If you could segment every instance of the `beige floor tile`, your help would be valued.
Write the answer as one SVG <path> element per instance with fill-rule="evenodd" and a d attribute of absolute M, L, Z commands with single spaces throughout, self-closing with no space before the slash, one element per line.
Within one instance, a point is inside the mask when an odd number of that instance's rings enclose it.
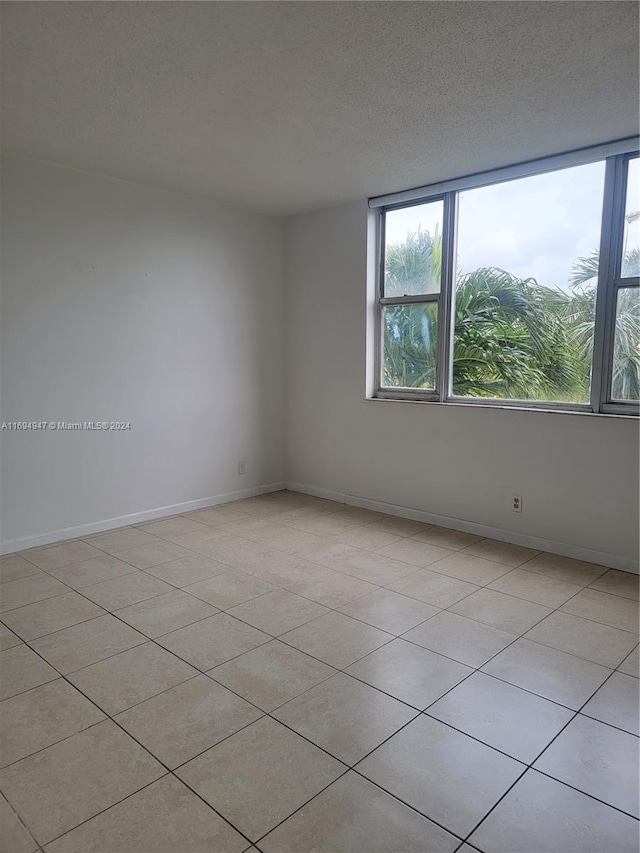
<path fill-rule="evenodd" d="M 638 633 L 639 627 L 639 604 L 633 600 L 590 589 L 584 589 L 561 608 L 562 611 L 603 623 L 626 631 Z"/>
<path fill-rule="evenodd" d="M 474 670 L 451 659 L 401 639 L 396 639 L 353 664 L 345 671 L 350 675 L 420 710 L 425 708 L 469 675 Z"/>
<path fill-rule="evenodd" d="M 25 640 L 31 640 L 104 614 L 103 609 L 72 590 L 65 594 L 24 606 L 3 614 L 3 620 L 8 627 Z"/>
<path fill-rule="evenodd" d="M 175 537 L 171 537 L 170 541 L 188 550 L 216 559 L 216 548 L 221 546 L 226 542 L 232 542 L 234 538 L 221 530 L 209 527 L 207 529 L 196 533 L 184 534 Z"/>
<path fill-rule="evenodd" d="M 105 719 L 105 715 L 74 688 L 61 678 L 5 700 L 0 705 L 0 766 L 8 765 L 92 726 Z"/>
<path fill-rule="evenodd" d="M 293 530 L 293 525 L 309 521 L 313 521 L 329 516 L 334 513 L 340 515 L 344 510 L 344 504 L 337 509 L 328 510 L 325 508 L 313 506 L 311 502 L 305 502 L 304 504 L 296 505 L 289 505 L 283 504 L 280 506 L 273 505 L 268 516 L 262 516 L 263 520 L 266 518 L 270 521 L 289 528 Z"/>
<path fill-rule="evenodd" d="M 221 609 L 230 608 L 275 590 L 274 586 L 260 579 L 236 570 L 226 572 L 188 586 L 184 589 L 189 593 Z"/>
<path fill-rule="evenodd" d="M 213 559 L 218 560 L 233 569 L 249 572 L 252 567 L 271 557 L 277 556 L 278 552 L 264 545 L 244 539 L 228 536 L 226 540 L 218 542 L 211 542 L 205 546 L 201 545 L 195 550 Z M 221 534 L 223 531 L 214 531 Z"/>
<path fill-rule="evenodd" d="M 552 608 L 559 607 L 577 593 L 581 591 L 581 587 L 575 584 L 562 581 L 553 577 L 521 569 L 514 569 L 489 585 L 489 588 L 501 592 Z"/>
<path fill-rule="evenodd" d="M 459 840 L 355 773 L 349 771 L 312 800 L 309 805 L 295 814 L 259 842 L 264 853 L 300 853 L 304 851 L 325 851 L 333 853 L 357 853 L 362 850 L 368 853 L 451 853 L 458 848 Z"/>
<path fill-rule="evenodd" d="M 526 570 L 546 575 L 569 583 L 586 586 L 607 571 L 606 567 L 558 555 L 543 552 L 525 564 Z"/>
<path fill-rule="evenodd" d="M 326 567 L 331 568 L 336 563 L 353 556 L 357 556 L 361 550 L 353 547 L 347 544 L 311 534 L 305 533 L 307 537 L 314 537 L 313 541 L 307 539 L 307 544 L 299 546 L 295 548 L 287 548 L 287 552 Z"/>
<path fill-rule="evenodd" d="M 284 590 L 278 589 L 239 605 L 230 609 L 229 614 L 275 637 L 309 622 L 329 612 L 328 608 Z"/>
<path fill-rule="evenodd" d="M 372 523 L 371 528 L 392 533 L 401 537 L 410 537 L 421 532 L 424 532 L 434 526 L 427 524 L 396 516 L 388 516 L 387 518 Z"/>
<path fill-rule="evenodd" d="M 218 527 L 236 536 L 242 537 L 254 541 L 261 542 L 265 534 L 269 539 L 269 535 L 283 529 L 283 525 L 274 519 L 274 515 L 280 514 L 280 510 L 275 507 L 269 509 L 266 513 L 247 515 L 237 520 L 232 520 L 225 522 L 220 522 Z"/>
<path fill-rule="evenodd" d="M 621 672 L 638 678 L 640 673 L 639 647 L 635 647 L 637 648 L 622 662 L 618 668 Z"/>
<path fill-rule="evenodd" d="M 363 525 L 368 525 L 374 522 L 381 521 L 389 517 L 386 513 L 381 512 L 361 507 L 350 505 L 346 505 L 341 512 L 341 518 L 355 521 Z"/>
<path fill-rule="evenodd" d="M 83 588 L 82 594 L 110 612 L 173 590 L 172 586 L 142 571 L 138 571 L 124 576 L 105 581 Z"/>
<path fill-rule="evenodd" d="M 336 537 L 337 541 L 349 545 L 366 550 L 375 550 L 400 540 L 400 536 L 375 528 L 371 525 L 365 525 L 365 526 L 354 528 Z"/>
<path fill-rule="evenodd" d="M 579 714 L 535 763 L 535 768 L 577 789 L 638 818 L 639 812 L 638 759 L 638 740 L 634 736 Z"/>
<path fill-rule="evenodd" d="M 9 801 L 29 827 L 38 842 L 44 844 L 165 774 L 163 767 L 109 719 L 24 759 L 0 771 L 0 787 Z"/>
<path fill-rule="evenodd" d="M 552 612 L 550 608 L 488 589 L 481 589 L 449 608 L 452 612 L 508 632 L 520 636 Z"/>
<path fill-rule="evenodd" d="M 387 633 L 339 613 L 333 612 L 280 636 L 282 641 L 326 663 L 339 669 L 343 668 L 389 641 L 392 637 Z"/>
<path fill-rule="evenodd" d="M 484 537 L 434 525 L 427 530 L 415 534 L 413 538 L 418 541 L 429 543 L 452 551 L 460 550 L 479 541 Z"/>
<path fill-rule="evenodd" d="M 197 671 L 188 664 L 153 643 L 150 642 L 133 648 L 87 667 L 68 676 L 69 680 L 109 715 L 113 715 L 187 680 L 197 675 Z"/>
<path fill-rule="evenodd" d="M 297 506 L 282 506 L 278 508 L 274 508 L 269 517 L 270 520 L 275 521 L 283 525 L 293 525 L 303 521 L 324 516 L 330 514 L 325 511 L 315 509 L 305 504 Z"/>
<path fill-rule="evenodd" d="M 168 767 L 173 769 L 193 758 L 262 716 L 261 711 L 204 675 L 200 675 L 147 700 L 117 715 L 116 721 L 139 742 Z"/>
<path fill-rule="evenodd" d="M 624 730 L 636 736 L 640 735 L 640 706 L 638 686 L 638 680 L 631 676 L 615 671 L 613 674 L 583 708 L 581 712 L 587 716 Z"/>
<path fill-rule="evenodd" d="M 517 567 L 528 561 L 539 554 L 539 551 L 509 543 L 486 538 L 469 545 L 464 548 L 464 553 L 470 554 L 513 567 Z"/>
<path fill-rule="evenodd" d="M 272 537 L 285 530 L 283 526 L 266 518 L 260 517 L 245 517 L 243 520 L 220 523 L 219 528 L 234 536 L 239 537 L 263 544 L 269 544 L 269 541 Z"/>
<path fill-rule="evenodd" d="M 558 611 L 551 614 L 527 633 L 525 638 L 612 668 L 617 667 L 637 643 L 637 635 L 623 631 L 616 628 L 566 613 Z"/>
<path fill-rule="evenodd" d="M 220 613 L 160 637 L 157 642 L 191 664 L 202 670 L 208 670 L 270 640 L 270 636 L 224 613 Z"/>
<path fill-rule="evenodd" d="M 424 621 L 439 612 L 437 608 L 418 600 L 400 594 L 387 589 L 378 589 L 340 608 L 343 613 L 380 629 L 396 635 L 401 634 Z"/>
<path fill-rule="evenodd" d="M 21 642 L 20 638 L 7 628 L 4 624 L 0 623 L 0 651 L 3 651 L 7 649 L 20 644 Z"/>
<path fill-rule="evenodd" d="M 279 549 L 288 553 L 294 553 L 301 547 L 305 547 L 314 542 L 319 538 L 315 535 L 296 528 L 279 525 L 267 525 L 258 533 L 252 533 L 250 537 L 266 546 Z"/>
<path fill-rule="evenodd" d="M 0 848 L 8 853 L 34 853 L 39 849 L 37 843 L 31 836 L 6 800 L 0 795 Z"/>
<path fill-rule="evenodd" d="M 510 571 L 509 567 L 501 563 L 491 561 L 462 552 L 457 552 L 431 566 L 434 571 L 472 583 L 482 586 L 501 577 Z"/>
<path fill-rule="evenodd" d="M 362 523 L 349 518 L 344 518 L 344 512 L 337 512 L 319 518 L 302 521 L 294 525 L 297 529 L 299 529 L 322 536 L 327 536 L 331 537 L 340 535 L 358 527 L 362 526 Z"/>
<path fill-rule="evenodd" d="M 173 517 L 139 525 L 136 526 L 144 532 L 162 538 L 167 538 L 170 536 L 177 536 L 192 533 L 204 532 L 202 524 L 192 518 L 191 519 L 180 516 Z"/>
<path fill-rule="evenodd" d="M 149 853 L 240 853 L 249 846 L 245 839 L 173 776 L 166 776 L 93 818 L 47 846 L 46 853 Z"/>
<path fill-rule="evenodd" d="M 462 837 L 469 833 L 515 781 L 524 769 L 523 765 L 429 717 L 421 715 L 356 766 L 359 772 L 445 828 Z"/>
<path fill-rule="evenodd" d="M 0 587 L 0 613 L 53 597 L 68 592 L 69 588 L 54 578 L 42 573 L 2 583 Z"/>
<path fill-rule="evenodd" d="M 272 719 L 263 718 L 224 741 L 179 769 L 176 774 L 250 839 L 256 840 L 291 814 L 340 775 L 345 769 L 343 765 Z"/>
<path fill-rule="evenodd" d="M 533 761 L 569 721 L 574 714 L 571 710 L 480 672 L 476 672 L 428 708 L 429 715 L 527 764 Z"/>
<path fill-rule="evenodd" d="M 484 671 L 510 683 L 555 702 L 576 710 L 591 696 L 610 674 L 611 670 L 599 665 L 525 639 L 519 639 L 483 667 Z"/>
<path fill-rule="evenodd" d="M 72 540 L 64 544 L 52 545 L 26 551 L 23 556 L 38 567 L 45 570 L 56 569 L 68 565 L 100 556 L 102 551 L 90 544 L 79 540 Z"/>
<path fill-rule="evenodd" d="M 44 658 L 63 674 L 69 673 L 147 641 L 146 637 L 111 615 L 108 614 L 32 641 L 33 648 Z"/>
<path fill-rule="evenodd" d="M 274 711 L 273 716 L 346 764 L 352 765 L 417 715 L 415 710 L 387 695 L 343 673 L 338 673 Z"/>
<path fill-rule="evenodd" d="M 156 539 L 155 541 L 126 550 L 118 552 L 118 557 L 124 561 L 139 569 L 147 569 L 173 560 L 190 556 L 190 552 L 180 546 L 166 540 Z"/>
<path fill-rule="evenodd" d="M 175 590 L 115 611 L 115 615 L 151 638 L 155 638 L 216 614 L 218 610 L 205 602 L 180 590 Z"/>
<path fill-rule="evenodd" d="M 209 671 L 208 675 L 265 711 L 269 712 L 336 673 L 335 669 L 289 646 L 275 640 L 248 652 Z"/>
<path fill-rule="evenodd" d="M 85 540 L 94 546 L 107 553 L 116 555 L 118 552 L 127 550 L 138 546 L 152 543 L 157 541 L 157 538 L 136 528 L 130 527 L 106 533 L 93 535 Z"/>
<path fill-rule="evenodd" d="M 355 577 L 327 568 L 323 573 L 317 573 L 310 577 L 292 582 L 286 585 L 289 591 L 297 593 L 327 607 L 337 608 L 357 599 L 376 589 L 376 585 Z"/>
<path fill-rule="evenodd" d="M 260 578 L 279 587 L 287 588 L 299 581 L 304 581 L 314 576 L 330 576 L 330 570 L 296 556 L 283 553 L 278 553 L 257 563 L 246 569 L 247 573 Z"/>
<path fill-rule="evenodd" d="M 4 582 L 19 579 L 39 572 L 38 568 L 17 554 L 0 557 L 0 582 Z"/>
<path fill-rule="evenodd" d="M 590 588 L 635 600 L 639 600 L 640 577 L 636 574 L 611 569 L 594 581 L 590 586 Z"/>
<path fill-rule="evenodd" d="M 341 572 L 375 584 L 387 584 L 399 579 L 415 571 L 415 567 L 407 563 L 387 557 L 377 553 L 361 551 L 358 555 L 340 561 L 336 561 L 333 568 Z"/>
<path fill-rule="evenodd" d="M 443 611 L 405 634 L 405 639 L 472 667 L 480 667 L 488 660 L 516 639 L 515 635 L 466 618 L 447 611 Z"/>
<path fill-rule="evenodd" d="M 229 567 L 223 564 L 202 555 L 192 554 L 163 564 L 148 568 L 148 573 L 174 586 L 182 588 L 218 575 L 229 572 Z"/>
<path fill-rule="evenodd" d="M 0 699 L 5 699 L 58 678 L 58 673 L 27 646 L 22 644 L 0 652 Z"/>
<path fill-rule="evenodd" d="M 242 513 L 228 508 L 224 506 L 214 506 L 191 512 L 185 513 L 183 517 L 209 526 L 216 527 L 218 523 L 233 520 L 239 520 L 243 517 L 247 517 Z"/>
<path fill-rule="evenodd" d="M 441 574 L 424 569 L 415 572 L 398 581 L 388 585 L 390 589 L 413 598 L 418 599 L 439 608 L 449 607 L 477 590 L 478 586 Z"/>
<path fill-rule="evenodd" d="M 101 556 L 57 569 L 49 570 L 52 575 L 73 589 L 81 589 L 86 586 L 126 575 L 135 571 L 134 567 L 112 555 L 102 554 Z"/>
<path fill-rule="evenodd" d="M 440 560 L 450 555 L 453 551 L 413 539 L 407 538 L 383 547 L 376 552 L 380 554 L 409 564 L 418 568 L 423 568 Z"/>
<path fill-rule="evenodd" d="M 633 853 L 637 848 L 638 827 L 635 820 L 607 806 L 533 770 L 529 770 L 468 840 L 483 851 L 508 851 L 512 853 L 588 853 Z"/>

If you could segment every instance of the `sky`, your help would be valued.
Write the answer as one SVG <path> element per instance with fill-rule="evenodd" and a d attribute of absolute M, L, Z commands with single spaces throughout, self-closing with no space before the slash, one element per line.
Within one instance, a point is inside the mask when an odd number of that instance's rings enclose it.
<path fill-rule="evenodd" d="M 599 248 L 605 163 L 598 162 L 459 193 L 457 268 L 460 273 L 469 272 L 481 266 L 492 266 L 504 269 L 521 278 L 533 277 L 542 285 L 560 287 L 567 291 L 571 268 L 577 259 Z M 442 203 L 436 202 L 387 213 L 386 220 L 386 239 L 388 243 L 405 241 L 408 231 L 416 231 L 418 226 L 433 233 L 437 222 L 442 233 Z M 627 200 L 627 210 L 638 210 L 638 159 L 632 163 L 633 175 Z M 636 220 L 627 239 L 627 248 L 638 244 L 638 228 L 640 220 Z"/>

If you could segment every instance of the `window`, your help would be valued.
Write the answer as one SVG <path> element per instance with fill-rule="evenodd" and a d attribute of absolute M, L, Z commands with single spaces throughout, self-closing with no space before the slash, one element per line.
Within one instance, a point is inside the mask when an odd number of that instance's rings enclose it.
<path fill-rule="evenodd" d="M 376 397 L 491 404 L 631 414 L 637 413 L 640 395 L 640 173 L 636 140 L 591 149 L 370 201 L 379 214 L 377 316 Z"/>

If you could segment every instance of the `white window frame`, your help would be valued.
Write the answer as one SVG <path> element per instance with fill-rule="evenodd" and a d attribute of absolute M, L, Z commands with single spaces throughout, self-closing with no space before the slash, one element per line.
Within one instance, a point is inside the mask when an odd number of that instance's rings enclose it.
<path fill-rule="evenodd" d="M 424 187 L 370 199 L 369 207 L 377 213 L 376 223 L 374 384 L 373 397 L 393 400 L 450 403 L 469 405 L 520 408 L 625 415 L 640 415 L 639 402 L 615 400 L 611 397 L 616 305 L 620 288 L 640 287 L 639 278 L 621 278 L 620 266 L 622 257 L 628 162 L 639 154 L 640 138 L 634 137 Z M 452 395 L 453 308 L 456 249 L 457 200 L 459 191 L 500 183 L 598 161 L 605 161 L 605 172 L 591 380 L 591 397 L 589 404 L 458 396 Z M 439 293 L 394 297 L 384 297 L 385 254 L 385 220 L 386 212 L 441 200 L 444 207 L 443 222 L 441 287 Z M 434 301 L 438 306 L 438 315 L 435 389 L 382 387 L 383 334 L 382 313 L 385 306 L 405 304 L 423 304 Z"/>

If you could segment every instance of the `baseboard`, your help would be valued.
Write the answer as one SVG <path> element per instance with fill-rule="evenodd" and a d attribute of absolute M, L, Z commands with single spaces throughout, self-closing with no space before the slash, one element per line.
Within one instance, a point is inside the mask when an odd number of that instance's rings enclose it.
<path fill-rule="evenodd" d="M 285 487 L 289 490 L 324 498 L 408 519 L 441 526 L 534 549 L 564 556 L 637 574 L 640 570 L 638 561 L 616 554 L 612 554 L 567 543 L 559 542 L 464 520 L 397 505 L 332 491 L 294 482 L 287 482 Z"/>
<path fill-rule="evenodd" d="M 8 554 L 27 549 L 85 536 L 160 518 L 210 507 L 220 504 L 281 490 L 285 488 L 285 482 L 277 482 L 247 489 L 203 498 L 148 510 L 128 515 L 70 527 L 46 533 L 0 541 L 0 555 Z"/>

